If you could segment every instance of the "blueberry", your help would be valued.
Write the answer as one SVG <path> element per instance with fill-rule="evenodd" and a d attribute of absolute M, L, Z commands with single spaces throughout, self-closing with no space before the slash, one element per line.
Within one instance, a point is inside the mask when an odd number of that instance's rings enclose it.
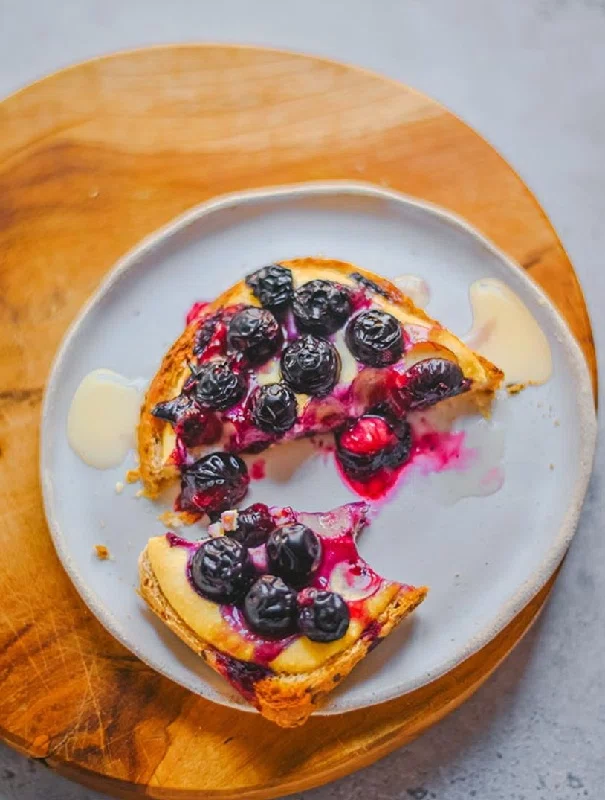
<path fill-rule="evenodd" d="M 328 394 L 337 382 L 340 372 L 340 359 L 337 351 L 331 343 L 310 335 L 306 335 L 292 343 L 284 352 L 281 359 L 281 370 L 284 379 L 294 392 L 320 396 Z"/>
<path fill-rule="evenodd" d="M 371 309 L 361 312 L 350 321 L 346 330 L 346 341 L 350 350 L 357 360 L 367 365 L 375 367 L 383 367 L 394 363 L 399 359 L 403 351 L 403 336 L 400 323 L 396 318 L 386 312 L 376 309 Z"/>
<path fill-rule="evenodd" d="M 266 547 L 269 567 L 272 573 L 277 575 L 293 586 L 298 587 L 305 585 L 310 577 L 317 569 L 321 556 L 321 543 L 316 533 L 306 526 L 299 523 L 293 523 L 273 530 L 268 539 Z"/>
<path fill-rule="evenodd" d="M 325 643 L 335 641 L 342 638 L 347 632 L 350 619 L 349 609 L 343 597 L 337 593 L 328 591 L 321 591 L 312 588 L 304 591 L 299 597 L 299 604 L 298 625 L 300 632 L 312 641 Z"/>
<path fill-rule="evenodd" d="M 260 269 L 246 277 L 246 284 L 251 290 L 262 306 L 278 312 L 284 309 L 291 302 L 293 294 L 293 285 L 292 274 L 289 269 L 276 265 L 271 265 Z"/>
<path fill-rule="evenodd" d="M 201 355 L 209 344 L 215 332 L 218 323 L 221 317 L 221 312 L 216 312 L 202 320 L 197 331 L 196 331 L 193 351 L 195 355 Z"/>
<path fill-rule="evenodd" d="M 194 553 L 189 563 L 189 575 L 194 586 L 199 593 L 217 602 L 235 604 L 241 601 L 249 589 L 255 577 L 255 570 L 246 547 L 234 540 L 223 537 L 206 539 Z"/>
<path fill-rule="evenodd" d="M 385 419 L 377 415 L 364 415 L 356 421 L 348 428 L 336 435 L 336 451 L 338 459 L 347 473 L 353 477 L 359 479 L 370 476 L 385 465 L 385 453 L 397 444 L 397 438 L 392 428 Z"/>
<path fill-rule="evenodd" d="M 360 285 L 369 290 L 373 293 L 381 295 L 390 300 L 390 296 L 389 292 L 383 289 L 373 281 L 358 272 L 354 272 L 350 273 L 349 277 L 354 280 Z"/>
<path fill-rule="evenodd" d="M 294 632 L 296 628 L 296 619 L 297 609 L 296 594 L 281 578 L 270 575 L 264 575 L 254 583 L 246 596 L 244 604 L 244 615 L 252 630 L 262 635 L 283 637 Z"/>
<path fill-rule="evenodd" d="M 190 397 L 182 394 L 175 398 L 155 405 L 151 412 L 154 417 L 176 424 L 181 417 L 196 408 L 195 404 Z"/>
<path fill-rule="evenodd" d="M 375 413 L 363 415 L 348 428 L 336 435 L 336 451 L 337 457 L 346 473 L 355 479 L 362 481 L 370 477 L 380 469 L 386 467 L 394 468 L 406 462 L 410 456 L 412 444 L 411 428 L 407 422 L 402 420 L 395 422 Z"/>
<path fill-rule="evenodd" d="M 203 407 L 215 410 L 224 410 L 238 403 L 243 397 L 246 391 L 246 382 L 242 374 L 234 372 L 226 360 L 220 359 L 201 364 L 195 371 L 194 377 L 195 381 L 195 397 L 198 403 Z"/>
<path fill-rule="evenodd" d="M 295 394 L 283 383 L 275 383 L 258 387 L 252 397 L 252 415 L 255 426 L 265 432 L 275 434 L 283 434 L 293 426 L 297 420 L 298 408 Z"/>
<path fill-rule="evenodd" d="M 399 424 L 395 430 L 397 441 L 391 448 L 386 451 L 384 460 L 385 466 L 394 468 L 402 465 L 408 461 L 411 454 L 413 441 L 411 425 L 403 419 Z"/>
<path fill-rule="evenodd" d="M 222 425 L 219 419 L 211 412 L 203 412 L 197 409 L 192 409 L 180 416 L 175 426 L 175 432 L 185 446 L 190 448 L 208 444 L 216 443 L 220 439 L 222 431 Z"/>
<path fill-rule="evenodd" d="M 456 396 L 469 390 L 471 386 L 471 381 L 465 378 L 459 365 L 447 359 L 431 358 L 416 363 L 405 372 L 398 380 L 398 384 L 393 391 L 395 404 L 399 409 L 412 410 L 425 409 L 445 399 Z"/>
<path fill-rule="evenodd" d="M 232 531 L 225 532 L 227 536 L 236 540 L 250 548 L 256 547 L 265 543 L 269 535 L 275 526 L 273 519 L 267 506 L 261 503 L 256 503 L 238 512 L 236 528 Z"/>
<path fill-rule="evenodd" d="M 293 312 L 299 331 L 320 335 L 328 335 L 334 333 L 343 326 L 351 313 L 352 307 L 351 295 L 348 289 L 342 285 L 331 281 L 323 280 L 314 280 L 306 283 L 295 291 L 293 303 Z"/>
<path fill-rule="evenodd" d="M 252 365 L 259 365 L 265 362 L 278 351 L 281 346 L 283 339 L 281 327 L 273 315 L 269 310 L 255 307 L 248 307 L 237 313 L 230 322 L 227 337 L 228 344 L 231 349 L 243 354 L 247 362 Z"/>
<path fill-rule="evenodd" d="M 245 497 L 250 479 L 245 462 L 235 454 L 223 452 L 214 452 L 202 457 L 193 463 L 183 468 L 181 472 L 181 492 L 178 503 L 180 509 L 196 512 L 204 512 L 213 517 L 221 511 L 233 508 Z"/>

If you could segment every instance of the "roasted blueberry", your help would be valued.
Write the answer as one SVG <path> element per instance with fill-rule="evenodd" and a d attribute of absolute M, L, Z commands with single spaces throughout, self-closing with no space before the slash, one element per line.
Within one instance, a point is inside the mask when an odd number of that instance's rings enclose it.
<path fill-rule="evenodd" d="M 376 415 L 364 415 L 356 421 L 348 428 L 336 436 L 337 457 L 347 473 L 356 478 L 362 478 L 372 474 L 385 465 L 385 453 L 397 444 L 397 438 L 392 428 L 384 418 Z"/>
<path fill-rule="evenodd" d="M 392 393 L 393 403 L 398 409 L 408 411 L 428 408 L 442 400 L 456 396 L 469 390 L 471 386 L 471 381 L 465 378 L 459 365 L 447 359 L 431 358 L 418 362 L 409 368 L 404 374 L 397 377 Z"/>
<path fill-rule="evenodd" d="M 246 283 L 262 306 L 278 312 L 284 309 L 291 302 L 293 294 L 293 285 L 292 274 L 289 269 L 276 265 L 271 265 L 260 269 L 246 277 Z"/>
<path fill-rule="evenodd" d="M 386 467 L 396 467 L 408 460 L 411 450 L 412 441 L 410 425 L 402 420 L 396 426 L 379 414 L 366 414 L 358 419 L 348 428 L 336 436 L 336 453 L 339 461 L 348 475 L 362 481 L 370 477 L 380 469 Z"/>
<path fill-rule="evenodd" d="M 303 591 L 298 598 L 299 611 L 298 616 L 298 626 L 301 633 L 311 640 L 317 642 L 331 642 L 342 638 L 348 630 L 350 615 L 348 607 L 342 596 L 337 593 L 310 588 Z"/>
<path fill-rule="evenodd" d="M 306 335 L 292 343 L 284 352 L 281 359 L 281 370 L 284 379 L 294 392 L 318 396 L 328 394 L 337 382 L 340 372 L 340 358 L 336 349 L 331 343 L 310 335 Z"/>
<path fill-rule="evenodd" d="M 219 359 L 203 363 L 197 368 L 194 375 L 195 383 L 195 397 L 200 406 L 215 410 L 224 410 L 231 407 L 240 401 L 246 392 L 246 383 L 242 374 L 234 372 L 227 360 Z"/>
<path fill-rule="evenodd" d="M 386 312 L 376 309 L 370 309 L 360 313 L 351 319 L 346 330 L 346 341 L 350 350 L 357 360 L 369 366 L 378 367 L 384 367 L 392 364 L 399 359 L 403 351 L 403 336 L 400 323 L 396 318 Z"/>
<path fill-rule="evenodd" d="M 287 586 L 281 578 L 270 575 L 265 575 L 256 581 L 246 595 L 244 606 L 244 615 L 252 630 L 264 636 L 271 636 L 282 637 L 294 632 L 296 628 L 297 605 L 295 592 Z"/>
<path fill-rule="evenodd" d="M 203 457 L 181 470 L 181 493 L 177 504 L 181 510 L 206 513 L 212 517 L 221 511 L 233 508 L 242 500 L 246 493 L 250 479 L 245 462 L 236 455 L 224 452 L 214 452 Z"/>
<path fill-rule="evenodd" d="M 343 326 L 351 313 L 352 307 L 351 295 L 348 289 L 342 285 L 331 281 L 317 279 L 306 283 L 297 289 L 294 295 L 293 306 L 293 312 L 298 328 L 302 332 L 325 336 L 335 332 Z"/>
<path fill-rule="evenodd" d="M 252 397 L 252 415 L 254 423 L 259 429 L 265 432 L 279 435 L 289 430 L 296 423 L 298 411 L 296 397 L 290 388 L 283 383 L 276 383 L 257 387 Z"/>
<path fill-rule="evenodd" d="M 321 555 L 321 543 L 317 534 L 309 528 L 299 523 L 294 523 L 275 529 L 269 536 L 266 547 L 269 567 L 270 571 L 282 578 L 289 584 L 296 587 L 305 585 L 310 577 L 317 569 Z"/>
<path fill-rule="evenodd" d="M 411 426 L 406 420 L 401 420 L 395 429 L 397 440 L 393 447 L 386 451 L 384 461 L 386 467 L 397 467 L 402 465 L 409 460 L 412 450 L 413 439 Z"/>
<path fill-rule="evenodd" d="M 254 581 L 255 571 L 247 548 L 235 540 L 224 537 L 206 539 L 194 553 L 189 563 L 189 572 L 192 583 L 199 593 L 217 602 L 235 604 L 241 601 Z"/>
<path fill-rule="evenodd" d="M 390 296 L 388 292 L 380 287 L 380 286 L 370 279 L 357 272 L 353 272 L 348 276 L 357 282 L 357 283 L 373 293 L 381 295 L 388 299 Z"/>
<path fill-rule="evenodd" d="M 175 432 L 185 446 L 190 448 L 208 444 L 216 443 L 220 438 L 222 431 L 222 426 L 220 421 L 214 413 L 210 412 L 202 412 L 197 408 L 189 410 L 180 416 L 175 426 Z"/>
<path fill-rule="evenodd" d="M 250 548 L 256 547 L 265 543 L 269 535 L 275 527 L 275 524 L 267 506 L 261 503 L 256 503 L 238 512 L 235 530 L 225 532 L 227 536 L 236 540 Z"/>
<path fill-rule="evenodd" d="M 230 349 L 242 354 L 250 365 L 261 365 L 277 352 L 281 345 L 283 340 L 281 327 L 271 312 L 265 308 L 248 307 L 234 315 L 229 325 L 227 340 Z"/>
<path fill-rule="evenodd" d="M 170 422 L 174 424 L 184 415 L 195 409 L 195 405 L 193 401 L 185 395 L 180 395 L 175 398 L 164 402 L 158 403 L 151 411 L 152 415 L 156 417 Z"/>
<path fill-rule="evenodd" d="M 201 322 L 196 333 L 194 347 L 193 351 L 195 355 L 202 355 L 214 335 L 221 316 L 220 311 L 204 318 Z"/>

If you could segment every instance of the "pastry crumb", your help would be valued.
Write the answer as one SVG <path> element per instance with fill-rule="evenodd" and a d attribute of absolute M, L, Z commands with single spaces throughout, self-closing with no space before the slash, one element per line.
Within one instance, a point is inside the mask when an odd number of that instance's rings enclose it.
<path fill-rule="evenodd" d="M 179 514 L 171 510 L 167 510 L 158 516 L 159 521 L 168 527 L 173 528 L 178 528 L 183 526 L 184 522 Z"/>
<path fill-rule="evenodd" d="M 549 464 L 549 468 L 552 472 L 555 468 L 555 467 L 553 463 L 551 463 Z"/>
<path fill-rule="evenodd" d="M 127 471 L 126 476 L 126 482 L 130 484 L 138 482 L 140 479 L 140 473 L 139 469 L 132 469 Z"/>
<path fill-rule="evenodd" d="M 117 481 L 115 485 L 115 491 L 117 494 L 121 494 L 123 492 L 124 488 L 124 483 L 120 481 Z"/>
<path fill-rule="evenodd" d="M 105 545 L 98 545 L 98 544 L 94 546 L 95 555 L 98 559 L 103 561 L 104 560 L 108 560 L 110 557 L 110 553 L 108 549 Z"/>
<path fill-rule="evenodd" d="M 137 491 L 134 496 L 138 499 L 139 498 L 144 496 L 145 494 L 144 490 L 142 489 L 141 489 Z"/>
<path fill-rule="evenodd" d="M 517 395 L 526 388 L 527 384 L 521 383 L 516 383 L 514 384 L 510 384 L 505 387 L 507 392 L 510 396 Z"/>

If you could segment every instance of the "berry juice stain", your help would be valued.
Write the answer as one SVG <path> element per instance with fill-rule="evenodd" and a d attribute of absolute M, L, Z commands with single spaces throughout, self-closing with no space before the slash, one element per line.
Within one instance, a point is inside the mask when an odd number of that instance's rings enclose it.
<path fill-rule="evenodd" d="M 252 464 L 250 468 L 250 476 L 252 480 L 261 480 L 265 478 L 266 474 L 266 465 L 264 459 L 256 459 Z"/>

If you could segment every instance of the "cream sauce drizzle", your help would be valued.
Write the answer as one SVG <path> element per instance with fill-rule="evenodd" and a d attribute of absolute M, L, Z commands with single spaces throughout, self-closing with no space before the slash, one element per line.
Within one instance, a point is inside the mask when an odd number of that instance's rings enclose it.
<path fill-rule="evenodd" d="M 473 317 L 472 329 L 465 338 L 467 344 L 504 371 L 506 384 L 544 384 L 552 374 L 552 357 L 548 340 L 531 313 L 518 296 L 504 283 L 496 279 L 485 278 L 474 282 L 469 291 Z"/>
<path fill-rule="evenodd" d="M 122 463 L 130 449 L 134 447 L 136 430 L 142 397 L 141 388 L 135 383 L 108 369 L 97 369 L 85 376 L 74 395 L 67 419 L 67 433 L 70 446 L 85 463 L 98 469 L 106 469 L 117 466 Z"/>

